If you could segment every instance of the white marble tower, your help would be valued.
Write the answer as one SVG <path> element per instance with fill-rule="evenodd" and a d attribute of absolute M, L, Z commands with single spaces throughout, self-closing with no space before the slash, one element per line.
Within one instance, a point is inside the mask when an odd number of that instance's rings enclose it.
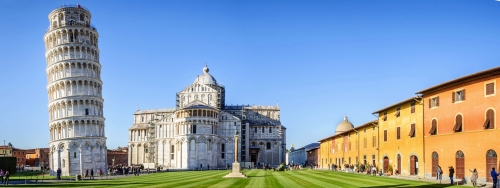
<path fill-rule="evenodd" d="M 103 173 L 107 171 L 105 126 L 104 126 L 102 89 L 101 72 L 101 65 L 99 61 L 98 35 L 96 28 L 90 24 L 91 14 L 88 10 L 79 5 L 73 6 L 64 5 L 50 12 L 48 17 L 50 25 L 44 36 L 46 51 L 45 55 L 47 64 L 46 65 L 48 101 L 50 140 L 50 169 L 53 176 L 60 167 L 63 175 L 81 175 L 87 170 L 93 169 L 96 175 L 101 169 Z"/>

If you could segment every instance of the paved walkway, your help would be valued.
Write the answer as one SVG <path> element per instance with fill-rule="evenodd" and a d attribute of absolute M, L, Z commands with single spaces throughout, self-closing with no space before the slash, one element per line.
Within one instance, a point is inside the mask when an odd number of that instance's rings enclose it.
<path fill-rule="evenodd" d="M 53 180 L 55 179 L 47 180 L 43 180 L 43 183 L 41 179 L 37 180 L 22 180 L 14 179 L 9 181 L 9 185 L 26 184 L 33 184 L 48 183 L 65 182 L 69 182 L 76 181 L 75 178 L 70 178 L 72 179 L 67 178 L 63 178 L 60 180 Z M 95 176 L 94 179 L 83 179 L 79 181 L 95 181 L 109 179 L 121 178 L 133 176 L 133 174 L 131 174 L 127 176 L 123 175 L 106 176 L 98 177 L 100 176 Z M 149 174 L 142 174 L 139 176 L 147 175 Z M 4 186 L 2 185 L 0 185 L 0 186 Z"/>

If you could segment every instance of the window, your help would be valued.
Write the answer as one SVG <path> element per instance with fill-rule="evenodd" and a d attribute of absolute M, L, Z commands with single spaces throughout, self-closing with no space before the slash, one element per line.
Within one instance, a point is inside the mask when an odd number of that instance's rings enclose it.
<path fill-rule="evenodd" d="M 269 133 L 272 133 L 272 129 L 273 128 L 269 127 Z"/>
<path fill-rule="evenodd" d="M 76 158 L 76 152 L 74 152 L 74 158 Z"/>
<path fill-rule="evenodd" d="M 89 115 L 89 109 L 85 109 L 85 115 Z"/>
<path fill-rule="evenodd" d="M 452 93 L 452 102 L 454 103 L 456 102 L 465 100 L 465 90 L 459 90 L 461 91 L 456 91 Z"/>
<path fill-rule="evenodd" d="M 395 115 L 396 117 L 400 117 L 400 108 L 401 107 L 397 108 Z"/>
<path fill-rule="evenodd" d="M 20 162 L 20 158 L 18 156 L 17 161 L 18 162 Z"/>
<path fill-rule="evenodd" d="M 415 107 L 416 103 L 411 103 L 411 113 L 415 113 Z"/>
<path fill-rule="evenodd" d="M 486 113 L 485 123 L 484 123 L 483 127 L 486 129 L 494 129 L 495 125 L 494 123 L 495 118 L 494 118 L 495 116 L 494 111 L 491 109 L 489 109 Z"/>
<path fill-rule="evenodd" d="M 364 148 L 367 148 L 367 138 L 364 138 Z"/>
<path fill-rule="evenodd" d="M 387 119 L 387 112 L 384 112 L 383 121 L 386 121 Z"/>
<path fill-rule="evenodd" d="M 364 128 L 364 133 L 366 133 L 366 128 Z"/>
<path fill-rule="evenodd" d="M 437 120 L 435 119 L 433 119 L 431 123 L 431 128 L 429 132 L 429 134 L 434 135 L 438 134 L 437 133 Z"/>
<path fill-rule="evenodd" d="M 462 117 L 459 113 L 456 117 L 455 121 L 455 125 L 453 129 L 456 132 L 462 132 Z"/>
<path fill-rule="evenodd" d="M 398 141 L 400 138 L 400 127 L 397 127 L 397 135 L 396 136 Z"/>
<path fill-rule="evenodd" d="M 372 143 L 373 147 L 376 147 L 376 137 L 374 135 L 373 140 L 373 145 Z"/>
<path fill-rule="evenodd" d="M 262 133 L 266 132 L 265 131 L 263 126 L 262 129 Z"/>
<path fill-rule="evenodd" d="M 257 127 L 254 128 L 254 133 L 257 133 Z"/>
<path fill-rule="evenodd" d="M 489 83 L 485 85 L 485 91 L 486 95 L 490 95 L 495 94 L 495 83 L 491 82 L 493 83 Z"/>
<path fill-rule="evenodd" d="M 409 134 L 409 136 L 413 138 L 414 136 L 415 138 L 415 123 L 411 124 L 411 125 L 410 129 L 411 127 Z"/>
<path fill-rule="evenodd" d="M 197 126 L 195 125 L 193 125 L 192 128 L 192 133 L 195 134 L 196 134 L 196 133 L 197 129 L 196 131 Z"/>
<path fill-rule="evenodd" d="M 435 98 L 430 98 L 429 101 L 429 105 L 430 103 L 429 108 L 435 107 L 438 107 L 439 105 L 439 97 L 433 97 Z"/>
<path fill-rule="evenodd" d="M 170 159 L 173 160 L 174 160 L 174 153 L 175 149 L 174 145 L 171 145 L 171 149 L 170 147 L 171 151 L 171 155 Z"/>
<path fill-rule="evenodd" d="M 267 150 L 270 150 L 271 148 L 271 143 L 269 142 L 267 142 L 266 147 Z"/>
<path fill-rule="evenodd" d="M 388 141 L 387 140 L 387 130 L 384 130 L 384 142 Z"/>

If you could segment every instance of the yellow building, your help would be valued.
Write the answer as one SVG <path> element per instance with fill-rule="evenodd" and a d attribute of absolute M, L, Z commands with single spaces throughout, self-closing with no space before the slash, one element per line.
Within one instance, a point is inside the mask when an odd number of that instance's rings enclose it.
<path fill-rule="evenodd" d="M 12 148 L 8 146 L 2 145 L 4 146 L 0 146 L 0 157 L 8 157 L 12 156 Z"/>
<path fill-rule="evenodd" d="M 393 171 L 388 173 L 404 175 L 417 175 L 420 177 L 424 177 L 424 158 L 423 127 L 423 104 L 421 98 L 411 98 L 389 106 L 374 112 L 374 114 L 378 115 L 378 121 L 380 138 L 379 143 L 380 147 L 379 154 L 380 158 L 379 163 L 383 166 L 379 166 L 378 169 L 383 169 L 384 173 L 388 172 L 390 166 L 392 166 Z"/>
<path fill-rule="evenodd" d="M 319 140 L 320 144 L 320 152 L 318 161 L 320 168 L 327 169 L 331 168 L 332 164 L 335 164 L 339 166 L 343 169 L 345 164 L 358 166 L 360 164 L 370 165 L 376 163 L 378 154 L 377 148 L 378 146 L 377 140 L 378 136 L 377 120 L 368 122 L 355 128 L 348 120 L 346 116 L 343 121 L 337 126 L 335 135 Z"/>

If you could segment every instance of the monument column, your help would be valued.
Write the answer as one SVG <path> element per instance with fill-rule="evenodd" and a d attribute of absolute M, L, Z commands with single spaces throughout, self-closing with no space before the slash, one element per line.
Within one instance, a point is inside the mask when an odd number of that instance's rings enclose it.
<path fill-rule="evenodd" d="M 241 173 L 240 170 L 240 164 L 238 161 L 238 137 L 239 139 L 238 131 L 236 131 L 234 136 L 235 144 L 235 152 L 234 150 L 235 157 L 234 162 L 232 165 L 232 172 L 223 177 L 225 178 L 247 178 L 247 176 L 246 175 Z"/>

